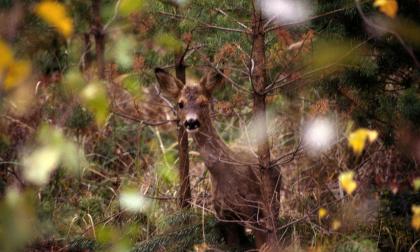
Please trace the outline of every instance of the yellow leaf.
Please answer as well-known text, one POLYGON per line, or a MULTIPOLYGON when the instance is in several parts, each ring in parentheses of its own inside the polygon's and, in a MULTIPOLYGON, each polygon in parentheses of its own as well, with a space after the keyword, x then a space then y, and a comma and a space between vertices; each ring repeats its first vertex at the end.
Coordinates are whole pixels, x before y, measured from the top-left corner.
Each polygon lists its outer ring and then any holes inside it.
POLYGON ((420 215, 420 205, 412 205, 412 211, 414 215, 420 215))
POLYGON ((418 205, 412 205, 412 209, 413 215, 412 219, 411 224, 413 228, 413 229, 418 230, 420 229, 420 206, 418 205))
POLYGON ((416 178, 415 180, 414 178, 413 185, 415 191, 419 191, 420 189, 420 178, 416 178))
POLYGON ((73 32, 73 23, 72 19, 68 16, 67 11, 64 5, 58 2, 50 1, 51 0, 46 0, 36 5, 35 10, 36 14, 45 21, 45 22, 54 27, 66 38, 71 36, 73 32))
POLYGON ((0 76, 4 70, 4 68, 10 64, 13 60, 13 54, 11 49, 4 41, 0 40, 0 56, 1 54, 0 61, 0 76))
POLYGON ((332 230, 336 231, 337 230, 341 227, 341 222, 338 220, 333 220, 332 224, 331 225, 332 230))
POLYGON ((375 0, 374 5, 375 7, 379 7, 379 10, 386 15, 393 18, 396 16, 398 9, 398 4, 396 0, 375 0))
POLYGON ((6 73, 4 81, 4 90, 8 90, 14 87, 18 84, 25 80, 28 76, 31 70, 31 67, 29 62, 24 60, 17 60, 15 61, 10 63, 6 70, 5 69, 6 73))
POLYGON ((345 193, 351 194, 357 188, 357 184, 354 180, 354 172, 352 171, 346 171, 348 172, 344 172, 339 175, 339 183, 341 187, 342 188, 347 192, 345 193))
POLYGON ((356 155, 360 155, 363 151, 365 147, 366 141, 367 140, 371 143, 376 140, 378 136, 378 132, 374 130, 364 129, 366 128, 361 128, 351 133, 348 138, 349 145, 353 150, 353 151, 356 155))
POLYGON ((411 223, 412 227, 416 230, 419 230, 420 228, 420 214, 416 214, 418 215, 413 215, 411 223))
POLYGON ((320 208, 318 212, 318 215, 319 219, 322 219, 326 217, 328 213, 328 211, 324 208, 320 208))

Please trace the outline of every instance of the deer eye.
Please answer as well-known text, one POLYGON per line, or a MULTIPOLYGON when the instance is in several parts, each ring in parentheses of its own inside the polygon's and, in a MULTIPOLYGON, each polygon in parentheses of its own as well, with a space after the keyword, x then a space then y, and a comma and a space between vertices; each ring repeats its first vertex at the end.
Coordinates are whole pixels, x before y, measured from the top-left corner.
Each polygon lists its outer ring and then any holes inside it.
POLYGON ((179 108, 182 109, 184 108, 184 103, 183 102, 179 102, 178 105, 179 108))

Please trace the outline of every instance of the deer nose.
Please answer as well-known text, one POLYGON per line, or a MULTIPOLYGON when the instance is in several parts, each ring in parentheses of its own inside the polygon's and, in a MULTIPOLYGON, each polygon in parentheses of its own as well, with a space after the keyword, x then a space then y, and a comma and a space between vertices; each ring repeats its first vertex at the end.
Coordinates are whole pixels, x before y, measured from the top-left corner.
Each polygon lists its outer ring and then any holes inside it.
POLYGON ((194 130, 199 128, 200 126, 200 122, 196 119, 189 119, 184 122, 185 129, 186 128, 188 130, 194 130))

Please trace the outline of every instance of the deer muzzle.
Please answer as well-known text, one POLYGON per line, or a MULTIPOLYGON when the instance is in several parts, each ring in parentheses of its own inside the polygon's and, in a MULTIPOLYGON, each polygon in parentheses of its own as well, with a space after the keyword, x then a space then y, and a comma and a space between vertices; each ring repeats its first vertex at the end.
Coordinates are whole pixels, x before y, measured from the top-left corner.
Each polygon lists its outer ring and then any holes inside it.
POLYGON ((184 125, 187 130, 187 131, 191 132, 197 130, 200 126, 200 122, 196 119, 189 119, 184 122, 184 125))

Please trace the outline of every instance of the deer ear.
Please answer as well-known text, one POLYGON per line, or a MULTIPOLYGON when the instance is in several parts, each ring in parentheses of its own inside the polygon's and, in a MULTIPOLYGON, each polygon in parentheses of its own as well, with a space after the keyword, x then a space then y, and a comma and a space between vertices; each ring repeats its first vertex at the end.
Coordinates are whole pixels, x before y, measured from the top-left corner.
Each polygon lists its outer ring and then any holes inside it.
POLYGON ((178 96, 183 87, 183 85, 181 81, 174 77, 166 71, 163 69, 159 68, 155 68, 155 74, 160 88, 163 92, 164 94, 176 99, 178 96))
POLYGON ((215 70, 213 70, 204 77, 202 79, 200 82, 200 84, 210 95, 214 90, 215 88, 221 85, 224 79, 223 75, 219 72, 215 70))

